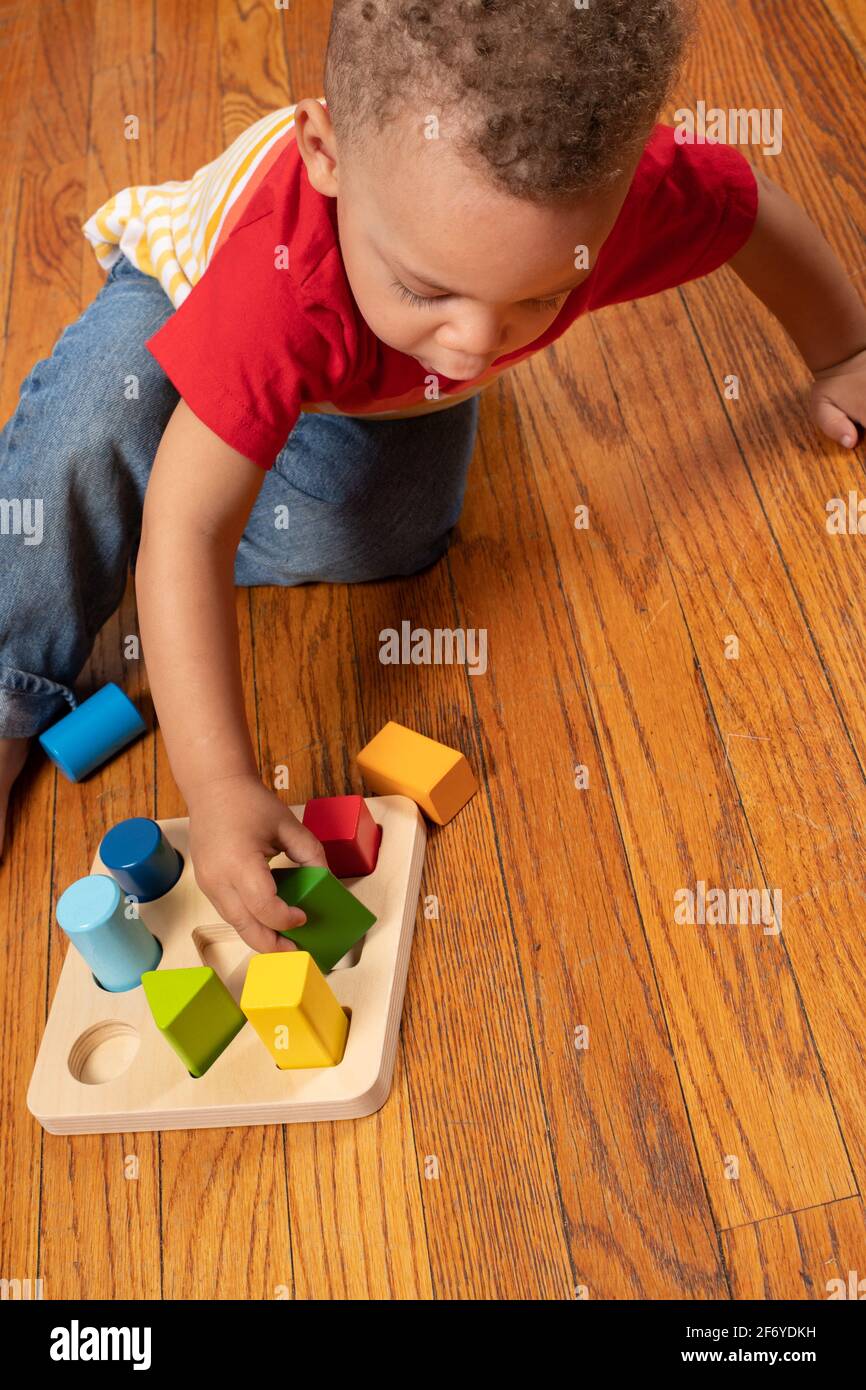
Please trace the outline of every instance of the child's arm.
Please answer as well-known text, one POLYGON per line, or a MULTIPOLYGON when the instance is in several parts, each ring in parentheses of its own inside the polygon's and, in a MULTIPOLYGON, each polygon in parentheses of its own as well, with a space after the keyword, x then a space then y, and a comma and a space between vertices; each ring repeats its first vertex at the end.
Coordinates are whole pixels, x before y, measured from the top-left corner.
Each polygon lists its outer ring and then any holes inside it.
POLYGON ((857 442, 856 424, 866 423, 866 308, 827 242, 802 208, 761 173, 757 173, 759 205, 755 226, 749 241, 729 263, 746 285, 764 302, 790 335, 816 379, 811 395, 811 416, 815 425, 833 440, 851 449, 857 442))
POLYGON ((140 623, 151 688, 172 768, 190 813, 191 850, 198 883, 220 913, 257 950, 291 949, 291 943, 273 933, 299 925, 306 917, 278 899, 267 864, 281 850, 300 863, 327 865, 320 843, 260 780, 245 717, 235 612, 234 565, 236 549, 265 476, 263 470, 228 446, 200 421, 181 399, 167 426, 157 452, 145 500, 136 581, 140 623))

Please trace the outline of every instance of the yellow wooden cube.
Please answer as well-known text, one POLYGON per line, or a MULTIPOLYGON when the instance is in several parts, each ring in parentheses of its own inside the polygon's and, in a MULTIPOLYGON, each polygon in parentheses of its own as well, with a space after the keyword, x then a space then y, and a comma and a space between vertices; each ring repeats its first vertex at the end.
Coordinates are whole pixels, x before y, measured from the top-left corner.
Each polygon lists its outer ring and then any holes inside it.
POLYGON ((383 728, 358 754, 356 760, 369 786, 378 794, 402 794, 414 800, 430 819, 441 825, 449 822, 477 791, 477 783, 468 762, 462 753, 390 720, 383 728))
POLYGON ((348 1030, 348 1019, 311 955, 303 951, 254 955, 250 961, 240 1002, 241 1009, 281 1070, 337 1065, 342 1059, 348 1030))

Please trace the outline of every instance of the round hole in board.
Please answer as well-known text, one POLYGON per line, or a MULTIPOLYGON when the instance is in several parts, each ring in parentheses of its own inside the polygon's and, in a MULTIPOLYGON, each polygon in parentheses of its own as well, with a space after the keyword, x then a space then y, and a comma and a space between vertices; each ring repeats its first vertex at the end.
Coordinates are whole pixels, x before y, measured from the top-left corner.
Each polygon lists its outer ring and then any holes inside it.
POLYGON ((101 1085, 125 1073, 138 1051, 140 1039, 137 1029, 128 1023, 120 1020, 105 1020, 92 1026, 77 1038, 70 1051, 68 1062, 69 1071, 75 1080, 87 1085, 101 1085))

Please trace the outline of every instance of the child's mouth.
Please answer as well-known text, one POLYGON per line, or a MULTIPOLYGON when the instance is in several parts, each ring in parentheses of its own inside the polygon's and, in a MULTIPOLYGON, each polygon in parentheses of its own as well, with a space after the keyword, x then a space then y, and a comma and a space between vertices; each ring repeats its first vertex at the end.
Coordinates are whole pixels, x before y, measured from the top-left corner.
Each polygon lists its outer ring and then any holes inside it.
POLYGON ((459 370, 445 370, 432 363, 427 359, 420 356, 415 358, 424 369, 437 375, 445 376, 452 380, 470 380, 480 375, 490 364, 486 361, 480 361, 476 363, 467 363, 459 370))

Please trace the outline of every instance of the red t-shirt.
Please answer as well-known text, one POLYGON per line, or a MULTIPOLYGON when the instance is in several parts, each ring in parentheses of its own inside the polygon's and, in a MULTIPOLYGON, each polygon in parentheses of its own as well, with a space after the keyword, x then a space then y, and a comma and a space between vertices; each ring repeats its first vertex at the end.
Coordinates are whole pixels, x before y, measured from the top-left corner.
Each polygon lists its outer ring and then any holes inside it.
MULTIPOLYGON (((226 443, 265 469, 271 467, 303 409, 325 404, 350 414, 373 414, 423 403, 428 373, 415 359, 382 343, 370 330, 356 306, 344 271, 337 232, 336 201, 314 191, 293 138, 184 302, 146 344, 193 412, 226 443), (288 247, 287 268, 275 265, 280 247, 288 247)), ((570 295, 551 326, 535 342, 496 360, 470 387, 482 386, 561 336, 578 317, 607 305, 648 296, 710 273, 735 255, 749 238, 758 208, 757 184, 751 166, 737 150, 721 144, 677 144, 673 127, 658 124, 650 136, 617 219, 588 276, 570 295)), ((465 395, 468 383, 439 377, 439 398, 465 395)))

